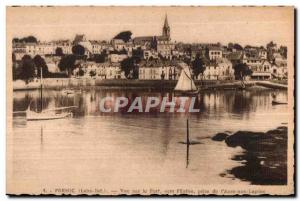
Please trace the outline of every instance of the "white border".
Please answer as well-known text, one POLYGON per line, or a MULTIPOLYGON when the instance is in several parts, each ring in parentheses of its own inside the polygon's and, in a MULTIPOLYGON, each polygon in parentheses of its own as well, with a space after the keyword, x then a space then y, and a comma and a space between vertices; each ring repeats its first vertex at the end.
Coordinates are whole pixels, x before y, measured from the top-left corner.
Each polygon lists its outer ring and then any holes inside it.
MULTIPOLYGON (((201 5, 205 6, 222 5, 230 6, 235 5, 235 6, 242 5, 274 5, 272 6, 285 5, 294 6, 299 9, 300 7, 300 1, 294 0, 263 0, 265 1, 257 0, 243 0, 245 1, 237 0, 220 0, 216 1, 210 0, 203 1, 191 0, 187 1, 181 0, 153 0, 149 1, 143 0, 128 0, 124 1, 118 0, 74 0, 70 1, 66 0, 49 0, 45 1, 41 0, 0 0, 0 14, 1 38, 0 42, 1 46, 0 57, 0 104, 1 104, 0 111, 0 155, 0 200, 17 199, 15 198, 10 198, 5 195, 5 147, 6 125, 6 49, 6 37, 5 39, 6 31, 6 20, 5 7, 12 5, 104 5, 152 5, 164 6, 171 5, 201 5)), ((24 197, 23 200, 36 200, 36 198, 32 197, 24 197)), ((86 197, 76 198, 79 200, 90 200, 91 198, 86 197)), ((61 200, 65 200, 70 199, 67 197, 55 198, 61 200)), ((52 200, 53 196, 48 198, 42 198, 45 200, 52 200)), ((300 136, 297 136, 297 143, 299 147, 299 140, 300 136)), ((299 27, 299 19, 295 21, 297 22, 297 27, 299 27)), ((299 91, 299 87, 297 83, 297 95, 299 91)), ((299 175, 299 164, 297 170, 297 175, 299 175)), ((299 59, 299 50, 296 55, 299 59)), ((297 153, 297 161, 299 161, 299 156, 297 153)), ((115 199, 113 198, 100 198, 103 199, 115 199)), ((299 77, 299 69, 296 76, 299 77)), ((274 199, 270 197, 265 200, 274 199)), ((297 39, 299 35, 299 32, 297 32, 297 39)), ((299 100, 298 99, 297 104, 298 106, 299 100)), ((254 198, 257 199, 263 199, 261 198, 254 198)), ((128 199, 134 199, 133 197, 128 199)), ((155 199, 154 197, 149 199, 155 199)), ((234 199, 233 197, 228 199, 234 199)), ((178 199, 183 199, 181 198, 175 198, 178 199)), ((299 10, 296 12, 299 13, 299 10)), ((298 113, 298 107, 297 110, 298 113)), ((298 118, 297 121, 298 124, 298 118)))

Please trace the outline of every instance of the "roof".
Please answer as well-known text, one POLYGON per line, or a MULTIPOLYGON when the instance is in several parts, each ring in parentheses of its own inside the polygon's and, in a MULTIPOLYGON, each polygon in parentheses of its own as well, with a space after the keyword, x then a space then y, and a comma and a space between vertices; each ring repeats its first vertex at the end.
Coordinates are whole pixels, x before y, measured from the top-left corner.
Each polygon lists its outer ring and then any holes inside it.
POLYGON ((108 43, 106 41, 102 40, 103 41, 95 40, 88 40, 92 43, 90 44, 97 44, 108 45, 108 43))
POLYGON ((166 36, 156 36, 156 38, 155 36, 156 40, 161 41, 169 41, 169 38, 166 36))
POLYGON ((134 43, 147 42, 152 42, 153 40, 153 36, 139 36, 141 37, 136 37, 133 39, 134 43))
POLYGON ((208 47, 209 51, 212 51, 210 50, 215 51, 222 51, 222 49, 220 47, 216 46, 212 46, 208 47))
POLYGON ((229 60, 240 60, 242 58, 243 54, 242 52, 238 51, 237 52, 233 52, 228 54, 227 57, 229 60))
POLYGON ((231 61, 226 58, 216 58, 216 63, 224 63, 231 64, 231 61))

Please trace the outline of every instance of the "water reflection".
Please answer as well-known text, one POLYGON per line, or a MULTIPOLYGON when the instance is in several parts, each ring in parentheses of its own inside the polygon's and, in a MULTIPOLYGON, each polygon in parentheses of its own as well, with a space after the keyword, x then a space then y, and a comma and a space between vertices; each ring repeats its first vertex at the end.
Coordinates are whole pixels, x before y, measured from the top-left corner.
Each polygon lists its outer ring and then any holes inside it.
MULTIPOLYGON (((214 114, 214 118, 221 119, 223 113, 229 113, 237 117, 249 119, 250 112, 256 112, 257 109, 262 107, 267 109, 271 107, 272 96, 271 91, 266 90, 264 91, 229 91, 219 92, 221 91, 204 92, 197 96, 195 104, 195 108, 200 109, 200 112, 192 114, 198 116, 214 114)), ((132 91, 109 90, 93 89, 70 95, 63 94, 59 91, 53 91, 49 90, 44 92, 42 103, 44 109, 56 107, 72 106, 73 105, 77 106, 77 108, 74 112, 76 117, 105 115, 99 108, 101 99, 105 97, 111 97, 115 99, 118 97, 128 97, 130 105, 136 97, 141 97, 144 105, 148 97, 159 97, 161 101, 163 97, 168 97, 170 102, 173 98, 178 98, 173 96, 172 92, 156 92, 132 91)), ((40 97, 38 91, 30 91, 24 92, 14 92, 14 100, 13 105, 14 111, 21 111, 26 109, 30 105, 31 110, 39 111, 40 105, 40 97)), ((278 90, 277 94, 284 99, 287 99, 287 93, 278 90)), ((121 114, 127 113, 127 107, 120 110, 121 114)), ((151 114, 158 112, 157 110, 151 110, 151 114)))
MULTIPOLYGON (((107 96, 114 97, 123 96, 132 99, 140 95, 144 99, 151 96, 158 97, 168 97, 170 101, 174 95, 169 91, 162 92, 134 90, 114 90, 92 89, 70 95, 66 95, 59 91, 47 90, 43 92, 43 105, 45 109, 75 105, 74 118, 40 122, 27 122, 21 117, 15 117, 13 123, 13 134, 9 135, 13 152, 13 159, 12 157, 14 185, 23 186, 29 181, 38 187, 42 185, 53 186, 60 184, 64 186, 79 184, 83 186, 102 184, 107 185, 143 185, 148 183, 154 185, 168 185, 176 183, 182 185, 227 184, 225 183, 247 184, 247 182, 232 178, 218 176, 226 170, 238 166, 240 162, 231 160, 232 157, 244 150, 228 148, 223 142, 214 142, 209 138, 219 132, 243 130, 264 131, 278 127, 282 122, 288 122, 287 105, 274 106, 271 104, 273 91, 212 91, 202 92, 197 98, 196 107, 201 109, 199 113, 160 113, 156 112, 146 113, 127 113, 123 111, 118 113, 102 113, 99 108, 100 99, 107 96), (186 141, 186 121, 189 117, 189 127, 190 141, 200 142, 194 146, 188 144, 182 145, 177 142, 186 141), (264 123, 267 118, 269 123, 264 123), (34 177, 29 175, 39 175, 34 177)), ((22 91, 14 92, 13 111, 25 110, 31 101, 30 108, 38 111, 40 98, 38 91, 22 91)), ((287 93, 283 91, 277 91, 277 98, 287 99, 287 93)))

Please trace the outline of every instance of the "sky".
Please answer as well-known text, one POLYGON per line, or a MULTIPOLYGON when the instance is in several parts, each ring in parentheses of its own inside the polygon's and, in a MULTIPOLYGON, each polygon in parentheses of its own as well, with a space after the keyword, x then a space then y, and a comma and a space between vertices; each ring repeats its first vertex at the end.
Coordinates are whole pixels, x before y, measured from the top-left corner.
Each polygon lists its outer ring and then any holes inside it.
POLYGON ((293 24, 293 8, 289 7, 7 7, 7 37, 22 37, 30 35, 35 35, 40 41, 47 41, 61 39, 74 39, 76 34, 85 34, 88 39, 93 40, 109 40, 121 31, 128 30, 132 31, 133 37, 138 36, 161 35, 163 25, 165 16, 167 14, 169 23, 171 30, 171 40, 178 42, 187 42, 191 43, 195 42, 212 43, 220 42, 223 44, 230 42, 236 42, 242 45, 265 45, 272 40, 278 44, 287 45, 293 45, 293 35, 294 31, 293 24))

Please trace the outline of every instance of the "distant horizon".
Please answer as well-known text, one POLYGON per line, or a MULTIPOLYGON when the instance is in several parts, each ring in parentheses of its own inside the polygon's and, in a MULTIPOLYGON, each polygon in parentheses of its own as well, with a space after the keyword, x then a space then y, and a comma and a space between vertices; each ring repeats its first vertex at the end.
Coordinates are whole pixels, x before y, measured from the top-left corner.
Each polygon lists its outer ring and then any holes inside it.
POLYGON ((31 35, 35 37, 40 41, 65 40, 73 40, 76 34, 84 34, 88 40, 102 40, 109 41, 120 32, 128 30, 132 32, 132 38, 139 36, 158 36, 162 34, 162 29, 165 15, 167 14, 171 32, 171 41, 178 43, 220 43, 223 45, 230 43, 237 43, 243 46, 249 45, 254 46, 264 46, 271 41, 279 45, 287 46, 291 45, 291 38, 287 38, 294 25, 290 23, 290 7, 220 7, 188 7, 7 7, 7 26, 12 31, 11 36, 19 38, 26 37, 31 35))

